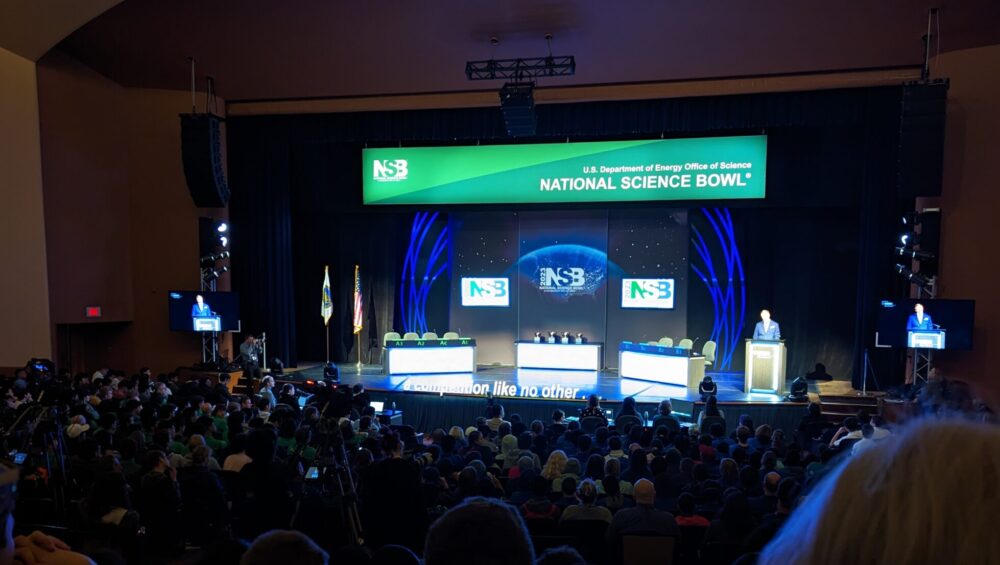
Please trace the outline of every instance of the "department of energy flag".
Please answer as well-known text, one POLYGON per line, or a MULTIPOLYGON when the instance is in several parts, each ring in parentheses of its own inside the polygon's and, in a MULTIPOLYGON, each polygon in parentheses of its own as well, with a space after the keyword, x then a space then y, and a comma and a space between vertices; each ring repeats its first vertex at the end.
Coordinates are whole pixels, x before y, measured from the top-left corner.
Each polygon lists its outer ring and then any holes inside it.
POLYGON ((328 266, 325 266, 324 279, 322 290, 321 315, 324 321, 324 325, 328 325, 329 320, 332 316, 333 308, 329 275, 328 270, 328 266))
POLYGON ((354 303, 353 328, 353 334, 359 334, 363 328, 363 300, 361 283, 358 264, 355 266, 354 303))

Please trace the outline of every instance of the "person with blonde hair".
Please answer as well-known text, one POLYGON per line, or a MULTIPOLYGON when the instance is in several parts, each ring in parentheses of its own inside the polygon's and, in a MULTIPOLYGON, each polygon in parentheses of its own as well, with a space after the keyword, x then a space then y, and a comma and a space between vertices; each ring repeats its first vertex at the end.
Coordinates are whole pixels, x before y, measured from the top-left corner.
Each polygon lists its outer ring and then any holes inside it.
POLYGON ((553 481, 561 476, 564 472, 568 458, 565 452, 561 450, 554 450, 549 456, 540 474, 548 480, 553 481))
POLYGON ((918 421, 891 437, 849 459, 840 467, 831 471, 788 519, 780 533, 762 552, 757 563, 761 565, 796 565, 908 563, 1000 563, 1000 538, 991 519, 1000 503, 1000 428, 964 420, 927 418, 918 421))

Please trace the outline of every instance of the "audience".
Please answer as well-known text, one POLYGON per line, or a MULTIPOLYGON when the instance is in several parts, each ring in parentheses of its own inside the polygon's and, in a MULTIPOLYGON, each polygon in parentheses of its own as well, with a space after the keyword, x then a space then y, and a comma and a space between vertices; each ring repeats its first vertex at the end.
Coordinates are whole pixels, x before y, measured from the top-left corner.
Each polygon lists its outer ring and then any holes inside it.
MULTIPOLYGON (((596 531, 612 562, 621 554, 621 537, 636 532, 684 539, 710 563, 762 552, 761 563, 920 561, 918 548, 898 556, 880 553, 884 541, 876 535, 892 520, 904 520, 889 505, 915 513, 909 528, 937 528, 938 512, 953 501, 901 501, 901 496, 915 492, 902 476, 948 488, 970 468, 995 474, 990 450, 981 464, 963 459, 964 447, 996 440, 979 425, 962 422, 924 422, 919 432, 892 430, 880 416, 861 412, 835 427, 814 402, 791 433, 740 415, 738 427, 730 430, 714 396, 708 399, 696 425, 680 423, 668 399, 659 403, 651 427, 609 425, 596 395, 577 413, 601 420, 587 431, 557 408, 548 423, 510 414, 494 401, 476 421, 427 431, 377 421, 364 388, 321 386, 303 409, 292 385, 275 398, 273 377, 264 377, 259 394, 244 394, 204 379, 179 382, 174 375, 151 376, 148 371, 132 376, 104 369, 92 375, 39 375, 24 371, 6 382, 8 415, 15 416, 40 404, 35 398, 56 398, 61 404, 69 499, 79 500, 85 526, 114 531, 115 550, 132 562, 170 562, 199 550, 202 562, 413 563, 421 552, 427 563, 575 563, 596 559, 592 539, 578 539, 573 532, 596 531), (535 554, 524 522, 567 536, 577 550, 566 548, 535 554), (850 539, 863 546, 827 554, 832 543, 850 539), (857 506, 874 505, 872 515, 851 516, 857 506), (233 539, 257 540, 247 549, 233 539), (882 484, 889 492, 864 490, 882 484), (930 469, 955 469, 930 476, 930 469)), ((920 529, 919 541, 938 562, 977 561, 935 529, 920 529)), ((972 481, 962 498, 987 503, 997 496, 972 481)), ((947 531, 978 532, 987 525, 952 516, 947 531)), ((617 416, 638 416, 642 409, 632 397, 617 416)), ((997 544, 990 536, 977 542, 985 549, 997 544)))

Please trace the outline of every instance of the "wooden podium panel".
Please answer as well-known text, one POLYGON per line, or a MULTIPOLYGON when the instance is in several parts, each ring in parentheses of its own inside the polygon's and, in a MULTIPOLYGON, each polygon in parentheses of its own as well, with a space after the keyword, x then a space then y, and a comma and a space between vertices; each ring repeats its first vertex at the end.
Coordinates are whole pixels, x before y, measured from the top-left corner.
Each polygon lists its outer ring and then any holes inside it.
POLYGON ((745 392, 780 394, 784 391, 785 383, 786 357, 787 351, 783 341, 759 340, 747 339, 746 343, 745 392))

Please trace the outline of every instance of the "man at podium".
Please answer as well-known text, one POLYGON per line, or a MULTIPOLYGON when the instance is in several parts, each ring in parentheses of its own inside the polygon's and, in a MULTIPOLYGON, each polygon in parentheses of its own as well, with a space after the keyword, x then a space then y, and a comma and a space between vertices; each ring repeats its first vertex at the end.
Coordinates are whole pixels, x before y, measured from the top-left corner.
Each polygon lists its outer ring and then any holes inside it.
POLYGON ((208 304, 204 303, 204 297, 200 294, 196 296, 196 303, 192 307, 191 314, 192 318, 206 317, 215 316, 208 304))
POLYGON ((777 341, 781 339, 779 324, 771 319, 769 310, 765 309, 761 311, 761 321, 757 322, 754 330, 753 337, 754 340, 766 340, 777 341))
POLYGON ((933 330, 935 327, 930 316, 925 314, 923 304, 917 303, 914 307, 914 314, 909 315, 907 322, 907 331, 933 330))

